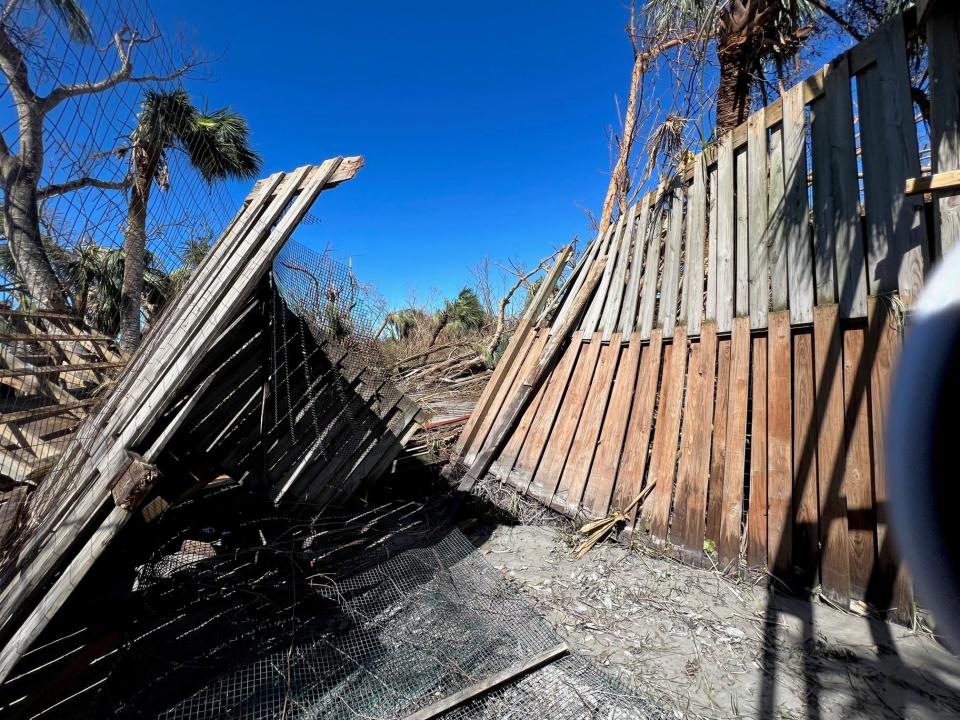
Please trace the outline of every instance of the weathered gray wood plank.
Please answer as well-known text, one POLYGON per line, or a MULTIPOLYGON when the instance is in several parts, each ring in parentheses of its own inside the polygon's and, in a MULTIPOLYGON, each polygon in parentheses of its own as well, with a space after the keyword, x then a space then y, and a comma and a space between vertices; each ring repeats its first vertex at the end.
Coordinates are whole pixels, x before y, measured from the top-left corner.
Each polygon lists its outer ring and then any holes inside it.
POLYGON ((785 92, 783 99, 783 137, 785 188, 783 221, 788 261, 788 292, 791 320, 794 324, 812 322, 814 298, 813 261, 809 229, 807 188, 806 129, 803 85, 799 85, 785 92))
POLYGON ((739 317, 748 316, 750 311, 749 305, 750 295, 749 283, 750 267, 750 246, 748 212, 749 205, 748 182, 748 149, 744 148, 736 153, 735 160, 736 171, 735 178, 736 188, 735 197, 736 209, 735 254, 734 266, 735 272, 735 315, 739 317))
POLYGON ((623 228, 619 231, 620 241, 616 262, 601 319, 602 342, 606 343, 610 341, 614 332, 616 332, 624 294, 628 268, 631 260, 631 245, 633 241, 636 229, 636 220, 637 204, 628 209, 623 228))
POLYGON ((616 264, 620 241, 625 229, 625 217, 620 217, 616 224, 611 229, 608 238, 606 251, 608 255, 607 261, 601 281, 581 325, 583 332, 582 337, 583 341, 589 341, 597 330, 611 284, 611 280, 616 264))
POLYGON ((634 235, 630 275, 619 323, 620 332, 623 337, 629 337, 634 331, 637 326, 637 313, 643 270, 643 257, 646 246, 647 230, 650 213, 650 197, 648 193, 637 202, 637 225, 634 235))
POLYGON ((654 317, 660 256, 660 246, 663 218, 663 206, 661 190, 658 188, 650 213, 647 228, 647 249, 640 309, 638 320, 642 340, 649 340, 654 322, 654 317))
POLYGON ((681 247, 683 228, 684 194, 682 178, 677 177, 672 184, 670 191, 670 202, 669 223, 665 248, 664 268, 661 283, 660 302, 658 315, 664 338, 671 338, 677 322, 681 247))
POLYGON ((766 328, 770 294, 768 238, 768 149, 765 110, 761 109, 748 119, 748 138, 749 244, 749 308, 751 329, 766 328))
POLYGON ((718 153, 717 186, 716 196, 717 212, 716 255, 716 309, 718 332, 727 332, 731 331, 734 312, 734 251, 736 214, 735 197, 735 161, 732 134, 728 133, 721 139, 718 153))
POLYGON ((771 292, 770 307, 772 311, 785 310, 788 306, 788 278, 785 223, 783 138, 782 125, 777 125, 770 133, 769 177, 768 192, 768 211, 769 225, 768 236, 771 292))
POLYGON ((694 177, 688 193, 687 217, 688 221, 684 270, 684 303, 688 336, 699 336, 704 306, 703 296, 704 290, 704 249, 707 224, 706 159, 702 153, 694 159, 694 177))
POLYGON ((716 321, 717 313, 717 268, 718 264, 717 247, 717 232, 718 218, 717 201, 718 175, 717 166, 709 168, 707 190, 708 208, 707 243, 706 293, 704 309, 704 319, 708 321, 716 321))

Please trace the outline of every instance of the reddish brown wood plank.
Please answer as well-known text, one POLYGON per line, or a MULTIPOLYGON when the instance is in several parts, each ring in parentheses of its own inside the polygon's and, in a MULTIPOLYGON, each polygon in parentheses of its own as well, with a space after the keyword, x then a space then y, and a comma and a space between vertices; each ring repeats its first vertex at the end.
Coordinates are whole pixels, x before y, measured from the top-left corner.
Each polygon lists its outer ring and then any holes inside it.
POLYGON ((817 583, 819 544, 817 470, 816 461, 817 439, 813 353, 813 336, 808 330, 795 331, 793 339, 793 438, 793 489, 794 505, 793 572, 788 581, 800 588, 813 588, 817 583))
POLYGON ((590 481, 585 489, 583 507, 588 516, 595 518, 603 517, 608 513, 612 492, 623 451, 623 447, 637 380, 637 373, 641 350, 640 333, 632 333, 628 346, 621 350, 612 393, 600 437, 600 441, 590 474, 590 481))
POLYGON ((674 328, 674 337, 664 356, 664 370, 654 436, 648 482, 656 482, 656 487, 652 492, 651 500, 646 503, 640 517, 649 519, 652 540, 659 542, 666 540, 670 515, 676 470, 684 384, 686 372, 688 346, 685 325, 674 328))
POLYGON ((782 310, 769 314, 768 346, 767 459, 768 487, 767 548, 769 568, 774 575, 784 581, 788 580, 792 559, 792 537, 793 533, 792 512, 793 480, 792 467, 792 344, 789 311, 782 310))
POLYGON ((845 468, 843 437, 843 381, 841 339, 839 324, 839 306, 834 303, 816 306, 814 312, 815 387, 817 402, 817 462, 822 589, 828 598, 846 608, 849 602, 849 555, 844 474, 845 468))
POLYGON ((913 619, 913 597, 912 584, 905 568, 899 559, 889 527, 888 495, 884 461, 886 420, 889 409, 889 396, 894 367, 901 343, 900 332, 895 318, 883 300, 868 298, 868 314, 871 349, 874 357, 870 385, 871 432, 874 455, 878 556, 877 567, 868 588, 868 602, 888 613, 891 618, 907 623, 913 619))
POLYGON ((851 596, 864 600, 875 565, 876 519, 871 467, 868 403, 870 368, 869 359, 865 353, 865 328, 860 325, 843 330, 844 393, 846 458, 845 469, 851 596))
POLYGON ((715 544, 719 543, 723 494, 723 484, 727 439, 726 435, 730 378, 731 348, 731 339, 727 337, 718 340, 715 398, 713 420, 713 445, 711 454, 705 538, 715 544))
POLYGON ((756 569, 765 569, 767 565, 768 511, 767 440, 767 370, 768 366, 767 351, 767 336, 753 337, 752 363, 752 411, 751 434, 750 491, 747 524, 747 562, 750 567, 756 569))
POLYGON ((709 321, 702 323, 700 341, 691 345, 678 475, 675 507, 669 535, 671 544, 677 547, 684 559, 698 564, 702 557, 711 444, 717 345, 716 322, 709 321))
MULTIPOLYGON (((662 355, 662 334, 658 328, 651 332, 649 344, 643 347, 633 403, 625 440, 623 457, 618 471, 612 504, 614 508, 623 509, 629 506, 641 491, 643 478, 648 456, 654 406, 659 378, 662 355)), ((637 516, 635 508, 631 513, 631 520, 637 516)))
POLYGON ((565 350, 563 355, 545 385, 544 395, 536 416, 524 441, 516 462, 509 476, 509 482, 522 491, 527 492, 534 474, 540 463, 574 367, 584 345, 580 342, 571 342, 565 350))
POLYGON ((718 547, 720 566, 725 569, 736 569, 739 564, 746 454, 746 443, 750 366, 750 332, 749 317, 736 317, 733 321, 731 341, 731 353, 725 460, 724 466, 720 533, 718 547))
POLYGON ((570 451, 551 505, 555 509, 568 515, 575 516, 579 513, 580 501, 589 478, 592 483, 596 479, 590 468, 596 451, 620 353, 620 334, 613 334, 610 344, 602 344, 602 332, 594 333, 592 342, 601 345, 599 359, 570 451))
POLYGON ((483 447, 489 433, 504 406, 514 393, 516 387, 522 379, 519 372, 536 338, 535 333, 530 333, 526 338, 524 344, 519 350, 515 361, 507 370, 498 389, 489 404, 488 411, 478 422, 473 442, 464 455, 466 466, 470 466, 483 447))
MULTIPOLYGON (((513 432, 510 439, 498 458, 491 467, 491 473, 500 478, 506 478, 511 470, 538 408, 549 379, 540 388, 532 401, 527 407, 517 427, 513 432)), ((544 330, 538 333, 514 381, 515 386, 525 378, 539 358, 541 352, 549 337, 548 331, 544 330)))
MULTIPOLYGON (((589 342, 581 353, 575 367, 566 393, 559 408, 557 418, 544 452, 543 457, 528 491, 534 497, 545 504, 549 504, 553 497, 568 456, 587 396, 598 360, 601 347, 600 342, 589 342)), ((576 336, 572 342, 580 342, 576 336)))

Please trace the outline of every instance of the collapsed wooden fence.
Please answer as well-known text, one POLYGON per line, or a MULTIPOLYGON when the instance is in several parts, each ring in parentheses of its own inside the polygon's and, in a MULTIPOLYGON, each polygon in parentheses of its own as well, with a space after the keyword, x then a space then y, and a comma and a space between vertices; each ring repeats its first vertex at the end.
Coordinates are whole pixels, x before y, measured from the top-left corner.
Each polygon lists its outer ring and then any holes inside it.
POLYGON ((517 333, 461 437, 458 456, 464 465, 484 470, 491 453, 490 474, 570 516, 596 518, 629 506, 642 490, 653 486, 651 495, 630 518, 629 529, 697 564, 714 548, 722 567, 767 569, 793 587, 818 588, 839 604, 861 599, 904 620, 914 612, 911 584, 891 545, 883 463, 886 398, 902 328, 902 311, 918 293, 931 260, 957 243, 958 208, 950 171, 960 168, 957 69, 960 65, 960 10, 948 2, 921 7, 929 50, 933 177, 922 177, 908 58, 908 35, 917 31, 916 15, 899 16, 698 155, 679 176, 640 199, 605 236, 596 238, 548 311, 517 333), (547 345, 554 329, 570 322, 570 313, 581 313, 560 354, 547 345), (593 265, 604 267, 596 291, 581 308, 593 265), (930 204, 917 190, 945 188, 930 204), (528 396, 519 415, 512 400, 528 396), (554 358, 546 382, 535 383, 554 358))

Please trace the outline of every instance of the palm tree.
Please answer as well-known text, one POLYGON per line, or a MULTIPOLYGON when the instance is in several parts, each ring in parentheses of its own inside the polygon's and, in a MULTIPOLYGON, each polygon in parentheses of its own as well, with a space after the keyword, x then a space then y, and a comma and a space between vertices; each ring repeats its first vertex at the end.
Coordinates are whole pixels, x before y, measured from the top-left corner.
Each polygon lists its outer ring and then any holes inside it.
POLYGON ((180 291, 186 284, 208 254, 213 244, 213 237, 211 232, 188 238, 183 248, 182 255, 182 265, 171 273, 169 277, 171 292, 175 293, 180 291))
POLYGON ((249 130, 246 119, 226 108, 207 113, 195 108, 185 90, 177 89, 172 91, 147 91, 131 139, 129 180, 130 192, 124 246, 126 252, 121 299, 122 348, 131 352, 139 345, 141 334, 141 300, 144 284, 147 209, 151 190, 155 181, 162 191, 168 188, 167 152, 175 149, 182 150, 207 183, 228 178, 249 179, 259 174, 263 160, 248 146, 249 130))
POLYGON ((486 317, 482 305, 473 290, 469 288, 464 288, 453 301, 446 300, 443 307, 437 312, 435 329, 429 344, 430 348, 434 345, 441 331, 446 328, 450 334, 456 337, 460 337, 472 331, 478 331, 483 327, 486 317))
POLYGON ((719 69, 716 97, 716 118, 717 134, 721 135, 745 121, 752 110, 753 88, 763 76, 763 66, 771 60, 779 65, 797 53, 822 0, 647 0, 644 10, 648 33, 656 37, 690 37, 714 41, 719 69))

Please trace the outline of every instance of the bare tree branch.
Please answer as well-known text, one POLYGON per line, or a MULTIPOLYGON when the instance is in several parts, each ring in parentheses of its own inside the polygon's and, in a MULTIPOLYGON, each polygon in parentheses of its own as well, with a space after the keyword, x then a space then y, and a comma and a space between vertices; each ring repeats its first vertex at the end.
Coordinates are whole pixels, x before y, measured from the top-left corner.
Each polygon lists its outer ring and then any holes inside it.
POLYGON ((109 190, 122 190, 129 186, 129 181, 126 179, 119 181, 111 181, 85 176, 62 183, 54 184, 38 189, 38 199, 43 199, 64 194, 81 188, 90 187, 109 190))
POLYGON ((135 46, 152 43, 159 38, 159 34, 143 37, 126 27, 114 34, 114 42, 120 61, 119 69, 107 77, 97 81, 84 82, 56 87, 42 101, 44 112, 48 112, 66 99, 80 95, 98 93, 109 89, 121 83, 169 82, 182 76, 201 63, 197 61, 188 61, 168 74, 162 75, 153 75, 133 76, 133 68, 132 53, 135 46))

